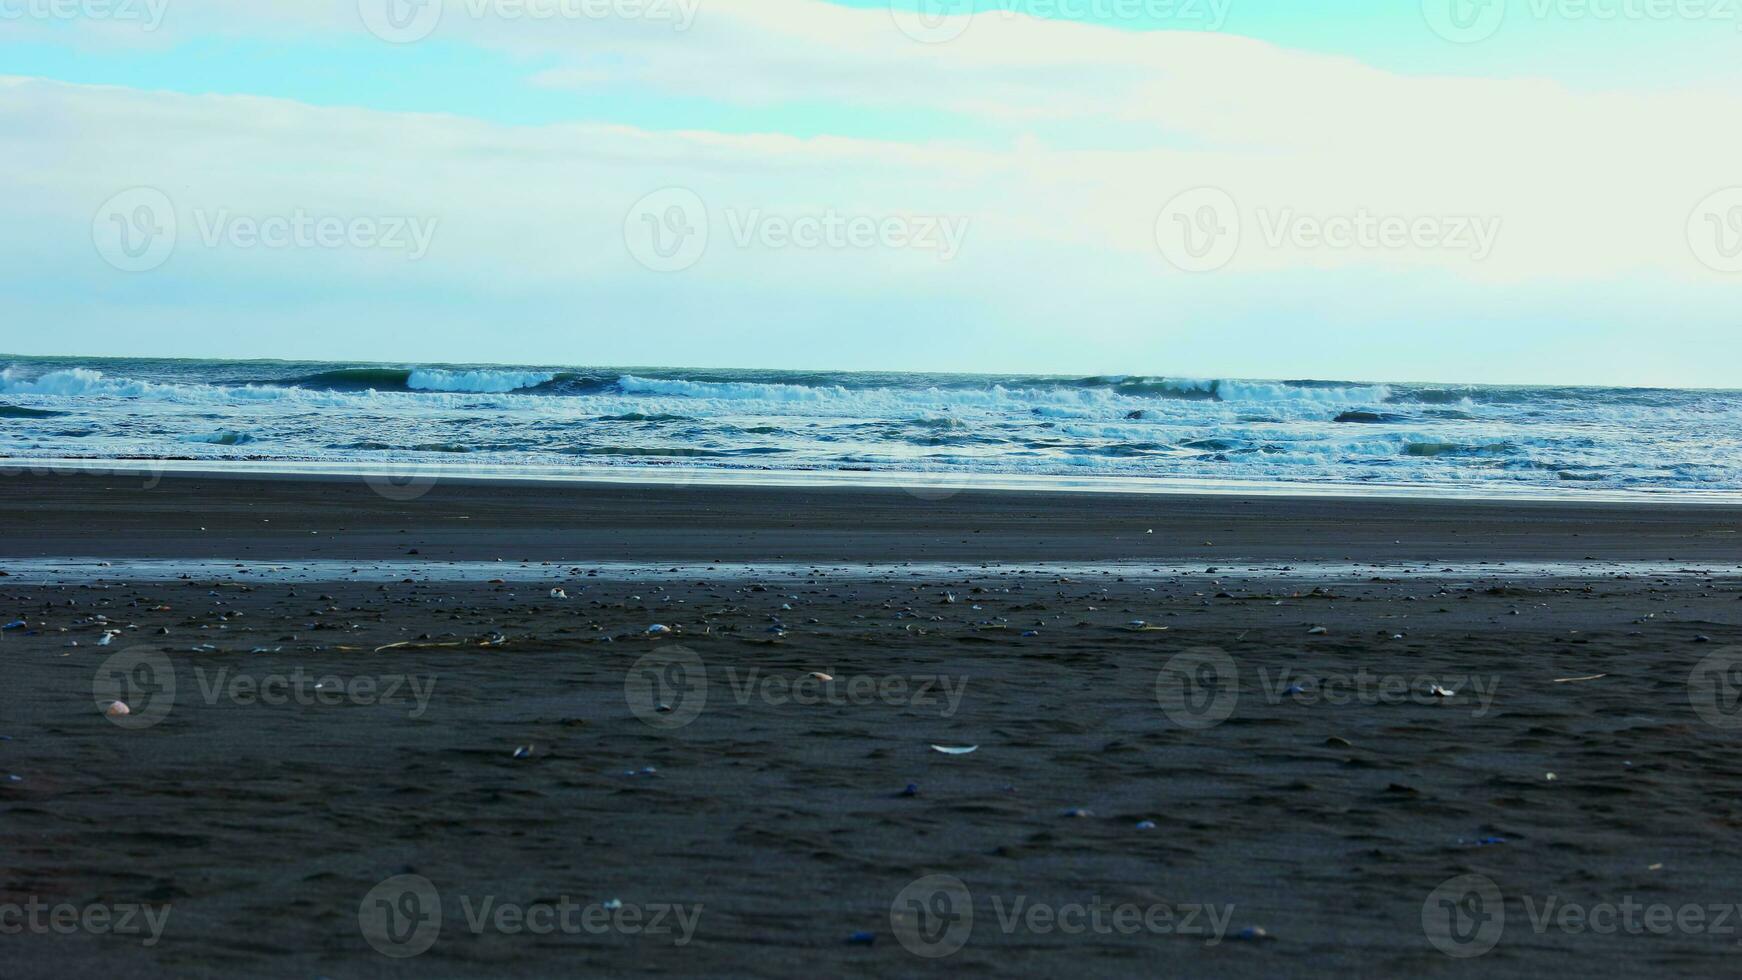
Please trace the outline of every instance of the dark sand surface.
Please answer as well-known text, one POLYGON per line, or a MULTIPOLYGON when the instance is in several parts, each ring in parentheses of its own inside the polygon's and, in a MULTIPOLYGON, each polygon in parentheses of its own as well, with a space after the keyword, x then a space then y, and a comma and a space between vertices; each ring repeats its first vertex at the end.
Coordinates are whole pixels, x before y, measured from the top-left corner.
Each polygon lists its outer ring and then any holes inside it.
POLYGON ((149 491, 119 478, 17 477, 0 481, 0 570, 42 557, 212 559, 189 578, 154 582, 17 570, 0 584, 0 663, 0 927, 7 904, 170 908, 155 946, 132 934, 0 934, 0 976, 152 976, 1003 975, 1158 976, 1732 976, 1742 947, 1742 722, 1729 655, 1742 652, 1742 578, 1700 570, 1742 561, 1738 508, 966 493, 932 501, 901 492, 440 485, 416 501, 390 501, 355 483, 172 479, 149 491), (421 956, 389 959, 365 941, 358 908, 384 879, 425 877, 443 898, 440 935, 421 956), (1458 960, 1432 945, 1422 915, 1437 887, 1467 874, 1493 882, 1504 926, 1492 952, 1458 960), (961 563, 955 572, 633 578, 586 574, 589 562, 908 561, 961 563), (961 950, 933 961, 903 947, 914 919, 890 912, 905 888, 929 874, 958 877, 972 895, 973 926, 961 950), (533 935, 468 924, 468 905, 557 903, 664 917, 657 931, 533 935), (308 559, 428 561, 427 582, 261 581, 214 562, 308 559), (115 653, 169 665, 176 696, 153 674, 132 694, 145 728, 104 719, 93 686, 115 653), (1568 562, 1561 574, 1369 572, 1314 579, 1309 562, 1568 562), (1191 573, 1013 575, 980 562, 1202 561, 1191 573), (1105 931, 1066 932, 1046 918, 1001 921, 1015 903, 1063 911, 1100 902, 1105 931), (441 581, 441 561, 506 559, 503 583, 441 581), (288 678, 270 705, 233 686, 288 678), (1287 581, 1246 570, 1265 561, 1302 563, 1287 581), (1686 563, 1687 570, 1643 573, 1616 562, 1686 563), (981 748, 946 757, 931 744, 981 748))
POLYGON ((511 484, 446 481, 433 486, 383 487, 390 498, 359 479, 322 479, 24 475, 0 478, 0 516, 11 531, 0 543, 2 557, 399 558, 415 546, 427 560, 676 561, 890 561, 1039 562, 1130 560, 1419 561, 1581 560, 1742 562, 1742 504, 1661 504, 1101 494, 820 488, 812 490, 594 484, 511 484))

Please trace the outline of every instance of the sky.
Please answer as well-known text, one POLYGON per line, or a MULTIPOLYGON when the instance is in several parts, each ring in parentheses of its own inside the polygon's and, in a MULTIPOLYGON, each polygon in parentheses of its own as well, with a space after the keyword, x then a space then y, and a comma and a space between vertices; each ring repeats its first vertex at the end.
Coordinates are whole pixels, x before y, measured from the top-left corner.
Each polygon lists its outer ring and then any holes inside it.
POLYGON ((1742 387, 1742 0, 892 0, 194 0, 0 0, 0 353, 430 362, 848 369, 1742 387))

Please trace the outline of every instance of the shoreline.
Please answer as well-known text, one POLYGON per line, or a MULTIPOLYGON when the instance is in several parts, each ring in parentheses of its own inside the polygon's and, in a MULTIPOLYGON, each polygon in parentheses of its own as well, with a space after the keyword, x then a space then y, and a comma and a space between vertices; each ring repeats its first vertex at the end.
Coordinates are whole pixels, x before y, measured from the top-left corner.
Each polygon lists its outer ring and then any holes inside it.
POLYGON ((1718 583, 1742 581, 1742 564, 1635 562, 1483 562, 1446 565, 1436 562, 1375 562, 1359 564, 1300 562, 1283 565, 1234 559, 1207 568, 1203 563, 1058 563, 1013 565, 989 563, 899 562, 839 564, 814 562, 689 563, 445 561, 437 562, 342 559, 237 562, 231 559, 122 558, 72 556, 47 559, 0 558, 0 570, 21 585, 54 586, 161 582, 192 579, 260 583, 324 582, 524 585, 574 579, 590 582, 678 582, 703 578, 726 582, 762 581, 772 583, 971 579, 1003 585, 1116 577, 1121 582, 1153 583, 1236 578, 1246 581, 1296 585, 1381 580, 1463 585, 1500 581, 1587 582, 1649 578, 1670 581, 1695 580, 1718 583))
POLYGON ((1443 973, 1449 960, 1423 918, 1448 886, 1478 874, 1502 893, 1507 923, 1489 972, 1541 977, 1583 952, 1592 977, 1713 974, 1733 960, 1734 934, 1635 936, 1530 930, 1526 903, 1550 895, 1595 908, 1642 893, 1670 910, 1730 901, 1742 866, 1725 799, 1742 708, 1718 696, 1742 648, 1742 507, 1629 503, 802 487, 442 481, 409 489, 350 477, 0 475, 0 656, 9 677, 0 742, 0 817, 15 829, 14 870, 0 903, 146 908, 160 916, 148 948, 123 935, 19 935, 7 948, 19 975, 389 975, 397 948, 360 914, 413 879, 441 898, 434 943, 403 968, 430 978, 498 974, 912 976, 928 963, 914 952, 910 897, 941 874, 961 883, 978 918, 950 967, 1113 978, 1161 972, 1272 978, 1307 960, 1347 975, 1443 973), (472 923, 464 901, 521 909, 569 899, 590 909, 686 909, 683 933, 526 934, 472 923), (1050 909, 1217 910, 1208 929, 1087 937, 999 916, 1014 902, 1050 909))
POLYGON ((1321 483, 1292 481, 983 472, 743 469, 672 466, 543 466, 500 464, 269 460, 133 459, 50 457, 0 457, 0 476, 83 475, 140 478, 150 483, 171 475, 219 480, 365 481, 414 490, 439 483, 520 486, 604 484, 653 487, 696 486, 785 489, 835 488, 949 494, 973 491, 1154 496, 1226 496, 1473 501, 1742 506, 1742 489, 1703 490, 1647 488, 1624 490, 1571 487, 1556 489, 1525 484, 1321 483))

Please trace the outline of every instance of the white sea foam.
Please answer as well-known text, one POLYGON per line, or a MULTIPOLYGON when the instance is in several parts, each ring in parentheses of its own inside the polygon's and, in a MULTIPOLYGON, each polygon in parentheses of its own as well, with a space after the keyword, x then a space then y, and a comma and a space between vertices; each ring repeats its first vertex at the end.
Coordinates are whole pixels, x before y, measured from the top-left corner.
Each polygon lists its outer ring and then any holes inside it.
POLYGON ((1742 488, 1742 397, 1734 393, 1468 388, 1147 378, 975 380, 731 372, 659 377, 595 371, 570 375, 547 369, 212 365, 63 360, 19 363, 0 372, 0 392, 13 407, 62 413, 38 418, 17 411, 0 422, 0 456, 191 456, 203 459, 414 461, 465 459, 491 465, 547 466, 582 463, 899 470, 1301 480, 1343 483, 1585 485, 1607 488, 1742 488), (1337 421, 1345 412, 1361 412, 1360 421, 1337 421))
POLYGON ((555 380, 555 372, 532 372, 489 370, 474 370, 462 372, 430 368, 418 368, 411 372, 407 384, 410 389, 445 392, 486 393, 506 393, 534 387, 555 380))
POLYGON ((129 397, 145 396, 150 390, 160 390, 164 387, 143 382, 117 381, 105 378, 102 372, 83 368, 50 372, 34 378, 28 378, 15 368, 8 368, 0 372, 0 393, 71 396, 88 395, 109 395, 129 397))

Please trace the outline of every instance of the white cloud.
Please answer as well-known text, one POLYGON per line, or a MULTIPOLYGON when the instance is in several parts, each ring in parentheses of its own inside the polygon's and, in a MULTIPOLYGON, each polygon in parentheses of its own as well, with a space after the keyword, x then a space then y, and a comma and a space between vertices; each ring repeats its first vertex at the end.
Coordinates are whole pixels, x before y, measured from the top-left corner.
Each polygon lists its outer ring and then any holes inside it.
MULTIPOLYGON (((188 95, 0 78, 0 146, 16 192, 0 200, 0 249, 11 255, 47 255, 105 282, 90 245, 92 214, 117 190, 155 186, 175 201, 183 240, 161 273, 193 289, 301 282, 341 292, 507 295, 589 289, 608 295, 616 316, 644 297, 707 286, 778 304, 787 296, 873 297, 896 308, 964 304, 1016 332, 1083 308, 1085 291, 1136 317, 1247 320, 1285 284, 1321 274, 1319 308, 1364 312, 1387 304, 1373 289, 1456 295, 1497 315, 1578 283, 1596 316, 1607 290, 1682 284, 1711 299, 1737 281, 1698 261, 1687 230, 1694 207, 1719 188, 1742 184, 1742 92, 1578 92, 1546 81, 1397 76, 1353 61, 1201 32, 1141 33, 993 15, 948 44, 919 44, 895 29, 887 13, 790 0, 703 6, 686 34, 643 23, 536 24, 446 15, 440 35, 527 55, 527 83, 556 88, 640 85, 673 94, 746 104, 823 103, 837 112, 943 110, 992 128, 995 139, 862 139, 658 131, 603 125, 510 126, 477 119, 312 106, 268 98, 188 95), (358 218, 405 216, 439 222, 428 258, 412 265, 390 252, 271 251, 204 246, 194 229, 217 212, 261 218, 300 212, 358 218), (732 228, 828 217, 960 221, 966 236, 952 261, 920 248, 772 246, 756 233, 740 248, 732 228), (625 242, 625 218, 644 194, 668 185, 694 189, 708 207, 712 237, 703 261, 664 277, 645 271, 625 242), (1157 246, 1157 218, 1179 193, 1204 186, 1225 190, 1242 230, 1239 248, 1218 271, 1186 274, 1157 246), (1453 238, 1464 221, 1473 247, 1325 247, 1312 237, 1376 223, 1453 238)), ((210 30, 360 35, 355 3, 230 3, 179 0, 160 33, 172 39, 210 30)), ((1197 226, 1198 209, 1163 220, 1163 233, 1197 226)))

